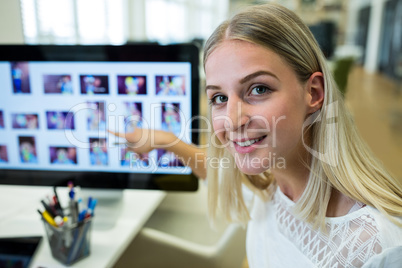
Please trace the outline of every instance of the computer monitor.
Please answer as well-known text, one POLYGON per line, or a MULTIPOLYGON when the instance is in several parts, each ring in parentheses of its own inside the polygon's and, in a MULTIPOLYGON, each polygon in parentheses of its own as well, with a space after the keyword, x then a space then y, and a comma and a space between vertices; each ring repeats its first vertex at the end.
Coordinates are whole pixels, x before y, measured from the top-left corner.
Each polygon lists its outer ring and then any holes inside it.
POLYGON ((107 133, 107 129, 120 132, 131 131, 138 127, 161 129, 174 132, 178 137, 187 142, 198 143, 198 123, 195 119, 199 112, 199 52, 196 46, 190 44, 160 45, 154 44, 133 44, 118 46, 105 45, 89 46, 25 45, 0 45, 0 184, 66 186, 68 181, 86 188, 109 189, 149 189, 183 191, 196 191, 198 186, 198 181, 189 168, 179 161, 175 156, 164 150, 156 150, 140 155, 131 152, 125 144, 119 144, 119 139, 107 133))

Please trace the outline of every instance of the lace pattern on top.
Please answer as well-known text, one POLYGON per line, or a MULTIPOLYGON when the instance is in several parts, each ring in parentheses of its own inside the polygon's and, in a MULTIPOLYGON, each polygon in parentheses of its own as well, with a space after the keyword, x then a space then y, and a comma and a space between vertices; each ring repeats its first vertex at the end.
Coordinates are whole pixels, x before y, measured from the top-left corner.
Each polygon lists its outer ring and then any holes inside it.
MULTIPOLYGON (((311 261, 319 267, 337 268, 344 267, 360 267, 371 257, 381 252, 382 248, 379 238, 379 231, 374 219, 370 214, 357 212, 356 217, 348 217, 344 220, 340 220, 328 218, 326 222, 327 233, 325 234, 314 229, 308 224, 297 219, 291 212, 293 204, 289 204, 293 201, 286 200, 287 197, 278 189, 273 200, 275 206, 277 206, 276 215, 278 227, 279 231, 305 255, 311 261)), ((346 216, 353 216, 349 214, 346 216)))

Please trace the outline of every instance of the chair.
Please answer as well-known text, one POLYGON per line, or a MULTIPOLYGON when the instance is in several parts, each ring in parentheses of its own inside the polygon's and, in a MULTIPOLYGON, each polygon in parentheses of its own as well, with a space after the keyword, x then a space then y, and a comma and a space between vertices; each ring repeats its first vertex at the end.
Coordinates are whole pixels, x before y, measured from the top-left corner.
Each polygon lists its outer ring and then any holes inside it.
POLYGON ((237 224, 226 224, 220 221, 215 231, 211 228, 207 219, 207 199, 206 186, 201 183, 198 192, 194 193, 169 193, 164 201, 151 217, 144 227, 128 247, 124 254, 117 263, 115 267, 142 267, 146 268, 161 267, 167 268, 171 267, 212 268, 240 268, 245 257, 245 243, 246 229, 237 224))

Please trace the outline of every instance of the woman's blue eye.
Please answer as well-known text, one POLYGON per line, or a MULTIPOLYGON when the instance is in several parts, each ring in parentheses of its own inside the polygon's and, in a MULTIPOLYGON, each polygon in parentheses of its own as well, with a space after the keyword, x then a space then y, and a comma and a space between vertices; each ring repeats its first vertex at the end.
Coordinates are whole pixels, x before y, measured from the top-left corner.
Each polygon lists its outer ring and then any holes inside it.
POLYGON ((225 102, 229 99, 225 96, 223 95, 220 95, 216 96, 211 99, 211 103, 214 104, 220 104, 225 102))
POLYGON ((259 95, 267 93, 269 90, 270 89, 264 86, 257 86, 253 88, 251 92, 251 95, 259 95))

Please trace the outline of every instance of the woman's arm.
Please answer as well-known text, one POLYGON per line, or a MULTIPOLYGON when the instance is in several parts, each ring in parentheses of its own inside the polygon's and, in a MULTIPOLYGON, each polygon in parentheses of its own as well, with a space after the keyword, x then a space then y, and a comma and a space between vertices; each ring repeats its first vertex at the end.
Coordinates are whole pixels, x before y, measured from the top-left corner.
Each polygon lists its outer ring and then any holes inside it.
POLYGON ((126 139, 128 148, 134 152, 139 154, 148 152, 154 149, 163 149, 174 153, 184 165, 189 166, 197 177, 204 179, 206 178, 206 154, 205 150, 201 149, 194 145, 186 143, 181 140, 172 133, 166 131, 141 128, 136 128, 134 132, 126 133, 119 133, 108 130, 108 132, 116 136, 126 139))

